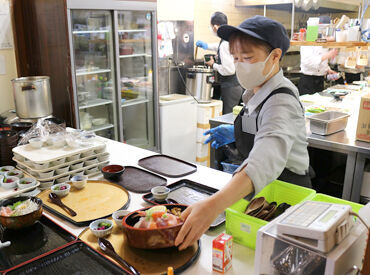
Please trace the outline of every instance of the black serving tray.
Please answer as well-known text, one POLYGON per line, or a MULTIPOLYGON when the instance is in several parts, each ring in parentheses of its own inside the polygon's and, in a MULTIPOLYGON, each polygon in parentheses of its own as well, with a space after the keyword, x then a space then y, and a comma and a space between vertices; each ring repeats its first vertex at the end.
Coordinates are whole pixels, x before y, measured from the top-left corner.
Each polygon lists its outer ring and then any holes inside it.
POLYGON ((143 158, 138 161, 139 166, 140 166, 153 172, 162 175, 166 177, 170 177, 174 178, 181 177, 191 174, 197 171, 197 166, 191 163, 169 156, 161 154, 157 154, 159 155, 155 155, 143 158))
POLYGON ((5 270, 53 250, 77 239, 73 235, 57 225, 53 222, 44 216, 42 216, 40 220, 30 227, 18 230, 14 230, 5 228, 0 225, 0 239, 2 242, 11 241, 11 245, 0 249, 0 270, 5 270))
POLYGON ((139 193, 145 193, 150 191, 153 187, 158 186, 166 185, 168 181, 164 178, 149 171, 144 170, 140 168, 131 166, 126 166, 124 171, 122 175, 118 179, 114 180, 110 180, 110 182, 117 184, 132 192, 139 193))
POLYGON ((97 274, 101 275, 120 274, 131 274, 124 270, 93 249, 83 242, 78 241, 43 257, 7 271, 4 274, 12 274, 23 275, 28 274, 47 275, 58 274, 56 275, 86 274, 97 274))
MULTIPOLYGON (((146 201, 152 204, 167 204, 172 203, 175 201, 180 204, 190 205, 196 202, 204 199, 212 195, 218 191, 217 189, 191 181, 186 179, 181 180, 167 186, 170 190, 170 192, 167 199, 171 199, 173 200, 157 201, 155 200, 152 193, 145 194, 142 198, 146 201)), ((221 213, 211 225, 210 228, 212 229, 224 223, 225 221, 225 213, 221 213)))

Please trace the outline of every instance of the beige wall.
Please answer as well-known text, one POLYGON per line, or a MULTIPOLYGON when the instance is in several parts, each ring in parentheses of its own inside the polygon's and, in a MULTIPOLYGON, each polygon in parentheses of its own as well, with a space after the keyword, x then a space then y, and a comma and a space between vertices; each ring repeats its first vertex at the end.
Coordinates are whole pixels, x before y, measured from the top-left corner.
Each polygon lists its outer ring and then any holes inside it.
POLYGON ((14 49, 3 49, 1 50, 0 51, 0 55, 5 57, 5 71, 6 69, 5 75, 1 74, 0 75, 0 113, 1 113, 7 110, 14 108, 14 102, 12 94, 12 90, 11 79, 17 77, 16 66, 15 56, 14 49))
POLYGON ((158 0, 157 5, 157 14, 158 20, 162 21, 169 20, 188 20, 193 21, 194 19, 194 4, 197 0, 158 0))

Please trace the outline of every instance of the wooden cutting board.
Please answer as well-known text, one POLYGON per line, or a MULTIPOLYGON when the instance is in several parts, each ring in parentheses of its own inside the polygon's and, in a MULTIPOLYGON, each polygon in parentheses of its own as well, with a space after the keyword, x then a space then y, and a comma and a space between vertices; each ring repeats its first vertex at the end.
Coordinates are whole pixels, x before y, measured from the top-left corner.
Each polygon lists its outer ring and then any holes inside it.
MULTIPOLYGON (((171 266, 176 272, 180 272, 184 270, 189 266, 195 262, 200 251, 200 245, 197 243, 180 252, 176 247, 163 249, 149 250, 133 248, 128 245, 123 230, 115 224, 112 233, 105 238, 111 242, 114 248, 119 255, 138 270, 142 274, 167 274, 167 269, 171 266)), ((88 228, 80 234, 79 238, 86 243, 95 249, 103 253, 98 244, 98 239, 88 228)))
POLYGON ((129 192, 121 186, 105 181, 99 181, 89 180, 84 188, 80 190, 75 188, 71 184, 71 189, 68 195, 61 198, 63 203, 74 210, 77 214, 74 218, 57 205, 51 203, 48 196, 52 190, 46 190, 42 192, 37 196, 42 200, 45 207, 61 217, 77 225, 83 225, 93 220, 108 216, 127 205, 129 201, 129 192))

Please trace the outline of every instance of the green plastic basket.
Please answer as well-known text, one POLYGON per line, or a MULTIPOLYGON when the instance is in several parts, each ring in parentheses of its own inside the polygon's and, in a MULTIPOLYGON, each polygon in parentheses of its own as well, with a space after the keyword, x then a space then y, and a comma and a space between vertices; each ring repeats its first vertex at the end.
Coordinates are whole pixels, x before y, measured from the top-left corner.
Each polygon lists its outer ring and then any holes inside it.
POLYGON ((359 211, 364 205, 352 202, 334 197, 327 195, 318 193, 313 197, 312 201, 326 202, 331 203, 340 204, 349 205, 352 207, 352 211, 358 214, 359 211))
MULTIPOLYGON (((255 250, 257 232, 259 228, 267 224, 269 222, 244 214, 245 209, 249 203, 247 200, 241 199, 230 207, 226 209, 226 232, 233 236, 233 240, 236 242, 251 248, 255 250)), ((264 197, 270 203, 274 201, 278 204, 285 202, 291 205, 295 205, 301 202, 312 199, 316 194, 315 190, 299 186, 276 180, 265 187, 254 197, 264 197)))

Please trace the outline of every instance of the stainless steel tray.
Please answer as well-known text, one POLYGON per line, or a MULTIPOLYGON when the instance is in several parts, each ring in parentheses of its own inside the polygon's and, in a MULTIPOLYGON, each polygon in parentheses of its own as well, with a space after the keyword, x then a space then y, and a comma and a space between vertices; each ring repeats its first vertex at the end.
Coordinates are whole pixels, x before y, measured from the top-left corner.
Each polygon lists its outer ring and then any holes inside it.
POLYGON ((310 129, 312 133, 320 135, 329 135, 340 131, 345 129, 347 125, 349 114, 341 112, 335 111, 328 111, 322 113, 316 114, 309 117, 307 117, 310 121, 310 129))

